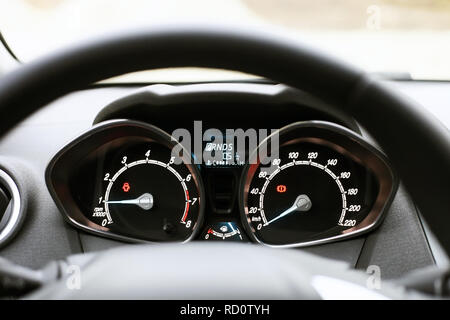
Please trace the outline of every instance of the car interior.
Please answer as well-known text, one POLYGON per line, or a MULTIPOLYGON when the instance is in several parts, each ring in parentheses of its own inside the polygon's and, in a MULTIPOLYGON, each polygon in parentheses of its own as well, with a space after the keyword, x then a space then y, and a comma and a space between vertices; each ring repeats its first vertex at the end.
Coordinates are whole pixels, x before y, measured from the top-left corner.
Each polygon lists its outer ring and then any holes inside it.
POLYGON ((173 299, 177 300, 356 299, 447 299, 450 295, 449 269, 450 239, 450 64, 447 59, 433 61, 447 78, 424 79, 396 72, 374 72, 324 46, 317 46, 283 29, 213 23, 180 22, 114 30, 69 43, 23 61, 6 29, 0 24, 0 260, 0 299, 173 299))

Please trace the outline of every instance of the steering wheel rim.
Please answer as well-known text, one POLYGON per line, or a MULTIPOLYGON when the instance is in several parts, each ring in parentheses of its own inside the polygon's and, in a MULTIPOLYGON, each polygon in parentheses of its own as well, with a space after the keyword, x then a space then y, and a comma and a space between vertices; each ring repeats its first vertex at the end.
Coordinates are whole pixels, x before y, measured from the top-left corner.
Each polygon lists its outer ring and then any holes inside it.
POLYGON ((27 116, 57 98, 95 82, 123 74, 143 70, 170 67, 199 67, 228 69, 257 75, 277 81, 320 97, 344 113, 353 117, 374 137, 391 160, 406 188, 410 193, 428 224, 446 251, 450 256, 450 234, 446 228, 450 223, 450 181, 449 177, 450 149, 449 131, 419 106, 394 92, 362 71, 282 37, 253 30, 241 31, 229 28, 182 27, 178 26, 124 33, 80 44, 29 63, 2 78, 0 85, 0 114, 9 116, 0 118, 0 137, 27 116), (434 188, 432 197, 422 191, 434 188))

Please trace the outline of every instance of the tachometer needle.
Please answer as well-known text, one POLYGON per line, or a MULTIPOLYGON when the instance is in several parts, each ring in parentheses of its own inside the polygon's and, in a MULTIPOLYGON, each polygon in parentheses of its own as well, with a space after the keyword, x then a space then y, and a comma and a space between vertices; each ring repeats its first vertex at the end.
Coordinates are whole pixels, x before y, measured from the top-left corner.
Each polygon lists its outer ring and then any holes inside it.
POLYGON ((293 205, 289 208, 277 216, 266 223, 265 226, 269 225, 269 224, 282 218, 295 211, 304 212, 308 211, 312 208, 312 203, 310 199, 307 195, 303 194, 297 197, 293 205))
POLYGON ((140 207, 145 210, 148 210, 152 208, 154 204, 153 196, 149 193, 144 193, 139 197, 135 199, 122 200, 112 201, 105 201, 105 203, 112 204, 129 204, 136 205, 140 207))

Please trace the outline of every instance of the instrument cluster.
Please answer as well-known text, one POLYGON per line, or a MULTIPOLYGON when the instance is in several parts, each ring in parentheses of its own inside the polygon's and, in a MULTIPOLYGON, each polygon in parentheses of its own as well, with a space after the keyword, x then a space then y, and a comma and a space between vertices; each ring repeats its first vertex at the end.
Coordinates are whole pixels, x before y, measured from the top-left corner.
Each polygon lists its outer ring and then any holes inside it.
POLYGON ((187 138, 187 130, 170 133, 144 122, 128 120, 109 120, 98 124, 58 152, 48 166, 45 178, 51 194, 66 220, 77 228, 106 237, 133 242, 184 242, 193 240, 210 241, 240 241, 255 242, 277 247, 310 245, 340 240, 369 231, 379 225, 397 188, 397 180, 386 157, 358 134, 338 124, 322 121, 306 121, 294 123, 265 134, 257 129, 257 141, 246 135, 247 131, 235 131, 246 136, 243 140, 227 131, 205 130, 200 144, 187 138))

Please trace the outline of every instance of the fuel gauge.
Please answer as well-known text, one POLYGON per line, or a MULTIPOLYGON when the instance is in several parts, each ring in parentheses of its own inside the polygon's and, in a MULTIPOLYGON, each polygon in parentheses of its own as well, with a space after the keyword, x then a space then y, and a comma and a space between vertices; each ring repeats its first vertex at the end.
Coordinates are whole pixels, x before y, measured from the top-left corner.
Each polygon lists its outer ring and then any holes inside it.
POLYGON ((206 229, 202 236, 202 240, 210 240, 215 241, 219 240, 228 241, 247 241, 246 237, 242 234, 237 226, 235 222, 219 222, 212 225, 206 229))

